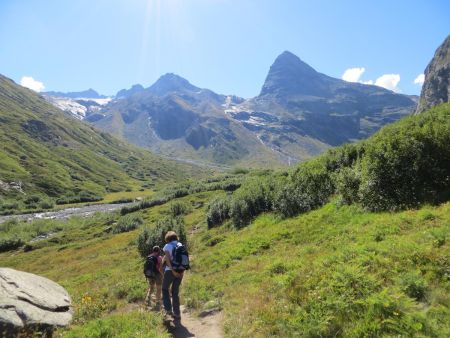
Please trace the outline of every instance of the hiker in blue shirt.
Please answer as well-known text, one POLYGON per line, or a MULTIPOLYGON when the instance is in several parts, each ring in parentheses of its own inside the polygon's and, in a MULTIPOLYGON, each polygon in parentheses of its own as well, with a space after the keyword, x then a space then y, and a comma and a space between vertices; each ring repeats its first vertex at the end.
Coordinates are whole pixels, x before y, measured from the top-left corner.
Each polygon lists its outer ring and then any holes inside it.
POLYGON ((171 316, 175 319, 180 319, 181 317, 180 311, 179 290, 182 280, 184 271, 176 272, 172 265, 173 259, 173 253, 179 242, 177 234, 173 231, 169 231, 165 236, 165 240, 166 244, 163 249, 165 255, 163 261, 165 265, 162 288, 163 303, 166 314, 171 316), (171 293, 169 292, 169 288, 171 288, 171 293))

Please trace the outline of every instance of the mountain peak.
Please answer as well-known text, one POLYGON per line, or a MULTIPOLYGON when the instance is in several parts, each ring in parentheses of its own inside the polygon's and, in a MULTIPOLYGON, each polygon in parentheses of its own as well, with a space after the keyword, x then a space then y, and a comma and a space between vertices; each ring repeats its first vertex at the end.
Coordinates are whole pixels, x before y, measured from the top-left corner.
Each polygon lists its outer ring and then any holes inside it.
POLYGON ((161 96, 163 96, 169 93, 174 92, 199 91, 200 89, 191 84, 189 81, 182 77, 173 73, 166 73, 159 78, 152 86, 150 86, 148 90, 154 94, 161 96))
POLYGON ((288 51, 283 51, 275 60, 270 69, 263 86, 260 95, 271 95, 282 96, 287 95, 291 92, 297 93, 302 92, 306 95, 312 95, 310 81, 320 75, 310 66, 304 62, 296 55, 288 51))

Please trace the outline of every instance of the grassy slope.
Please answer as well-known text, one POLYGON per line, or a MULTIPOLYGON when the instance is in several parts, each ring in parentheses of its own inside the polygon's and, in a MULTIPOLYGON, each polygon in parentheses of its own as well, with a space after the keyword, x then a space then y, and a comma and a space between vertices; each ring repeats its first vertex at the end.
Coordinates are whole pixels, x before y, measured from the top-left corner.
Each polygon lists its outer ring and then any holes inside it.
MULTIPOLYGON (((7 78, 0 76, 0 142, 2 146, 0 153, 0 180, 7 183, 21 181, 27 193, 41 193, 51 196, 59 196, 82 191, 89 191, 102 196, 108 192, 121 191, 140 188, 144 184, 148 187, 153 187, 161 182, 180 180, 198 173, 198 168, 162 159, 148 152, 129 145, 116 139, 66 115, 29 90, 17 85, 7 78)), ((15 191, 11 190, 7 192, 0 192, 9 196, 15 191)))
POLYGON ((266 337, 270 336, 291 337, 346 336, 350 337, 394 335, 449 337, 450 280, 449 269, 450 245, 448 238, 450 227, 450 204, 396 213, 366 213, 353 206, 338 207, 331 203, 318 210, 290 219, 281 221, 271 214, 261 215, 248 228, 238 231, 230 231, 222 227, 205 232, 196 242, 196 263, 185 294, 188 304, 198 308, 219 297, 226 314, 225 330, 229 337, 266 337))
MULTIPOLYGON (((281 220, 272 214, 261 215, 248 227, 238 231, 223 226, 212 230, 206 228, 203 204, 221 192, 208 192, 187 196, 180 200, 193 205, 191 213, 185 216, 194 262, 192 271, 188 274, 183 287, 184 303, 197 310, 218 306, 224 309, 226 320, 224 324, 227 336, 235 337, 300 336, 361 336, 402 335, 449 336, 449 269, 450 246, 447 238, 450 228, 450 204, 396 213, 366 213, 353 206, 337 207, 333 202, 320 209, 292 219, 281 220)), ((136 312, 144 295, 145 283, 141 275, 141 263, 134 244, 139 230, 116 235, 105 233, 105 228, 118 216, 97 216, 86 219, 76 219, 66 224, 66 230, 47 240, 35 244, 35 250, 26 253, 18 251, 0 254, 0 265, 37 273, 51 278, 65 286, 73 297, 76 315, 74 324, 66 334, 76 336, 97 336, 93 333, 108 327, 116 334, 141 330, 143 321, 151 321, 157 329, 148 336, 163 335, 162 319, 155 314, 149 314, 144 319, 136 312), (119 329, 117 323, 129 323, 119 329)), ((146 224, 150 226, 170 208, 168 204, 141 211, 146 224)))
MULTIPOLYGON (((142 263, 136 247, 136 240, 139 230, 114 235, 104 231, 120 216, 116 214, 103 215, 99 214, 89 218, 73 218, 67 221, 38 220, 35 224, 45 232, 45 224, 52 224, 53 229, 57 224, 62 230, 50 238, 33 244, 33 250, 28 252, 20 250, 0 254, 0 266, 5 266, 42 275, 56 281, 65 287, 72 297, 75 311, 74 324, 66 333, 70 337, 99 337, 100 330, 112 330, 110 336, 130 337, 139 332, 148 332, 143 337, 165 337, 165 331, 162 325, 162 318, 154 313, 139 315, 146 288, 146 283, 142 275, 142 263)), ((216 192, 206 192, 187 196, 179 200, 192 206, 191 211, 185 218, 187 228, 192 229, 198 224, 204 222, 205 204, 216 192)), ((170 202, 165 205, 145 210, 142 214, 146 226, 151 226, 169 210, 170 202)), ((14 226, 29 227, 25 223, 14 226)))

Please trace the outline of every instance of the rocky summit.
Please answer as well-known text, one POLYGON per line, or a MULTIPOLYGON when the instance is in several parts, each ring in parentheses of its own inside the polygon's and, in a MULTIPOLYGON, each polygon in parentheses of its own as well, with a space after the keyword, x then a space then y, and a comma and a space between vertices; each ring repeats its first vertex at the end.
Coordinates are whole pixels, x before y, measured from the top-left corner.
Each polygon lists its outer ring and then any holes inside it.
POLYGON ((425 69, 425 81, 423 85, 418 106, 417 107, 416 113, 420 113, 436 105, 441 104, 446 102, 450 102, 450 34, 436 51, 434 57, 425 69))

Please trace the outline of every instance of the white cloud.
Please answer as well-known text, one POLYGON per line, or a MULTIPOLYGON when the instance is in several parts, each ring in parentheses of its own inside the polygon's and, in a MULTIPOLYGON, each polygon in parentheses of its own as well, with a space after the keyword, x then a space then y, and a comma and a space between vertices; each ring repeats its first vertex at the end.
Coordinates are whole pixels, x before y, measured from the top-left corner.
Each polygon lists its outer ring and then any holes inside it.
POLYGON ((34 79, 30 76, 23 76, 21 79, 20 84, 24 87, 28 88, 34 91, 39 92, 43 91, 45 88, 44 84, 41 82, 34 79))
POLYGON ((375 81, 375 85, 391 90, 395 92, 400 92, 400 90, 397 86, 400 81, 400 75, 398 74, 385 74, 381 76, 375 81))
POLYGON ((414 83, 415 84, 423 85, 425 79, 425 75, 423 74, 424 73, 420 74, 415 78, 414 83))
POLYGON ((365 72, 365 68, 363 67, 357 67, 355 68, 350 68, 346 70, 345 71, 342 76, 342 79, 349 82, 360 82, 360 78, 363 73, 365 72))
MULTIPOLYGON (((348 82, 355 82, 368 85, 376 85, 395 92, 401 92, 397 86, 400 81, 400 74, 386 74, 382 75, 375 80, 361 80, 361 76, 362 76, 366 69, 363 67, 356 67, 354 68, 350 68, 346 69, 342 76, 342 79, 348 82)), ((414 83, 423 84, 423 79, 424 75, 422 74, 415 79, 414 83), (422 82, 417 82, 421 80, 422 82)))

